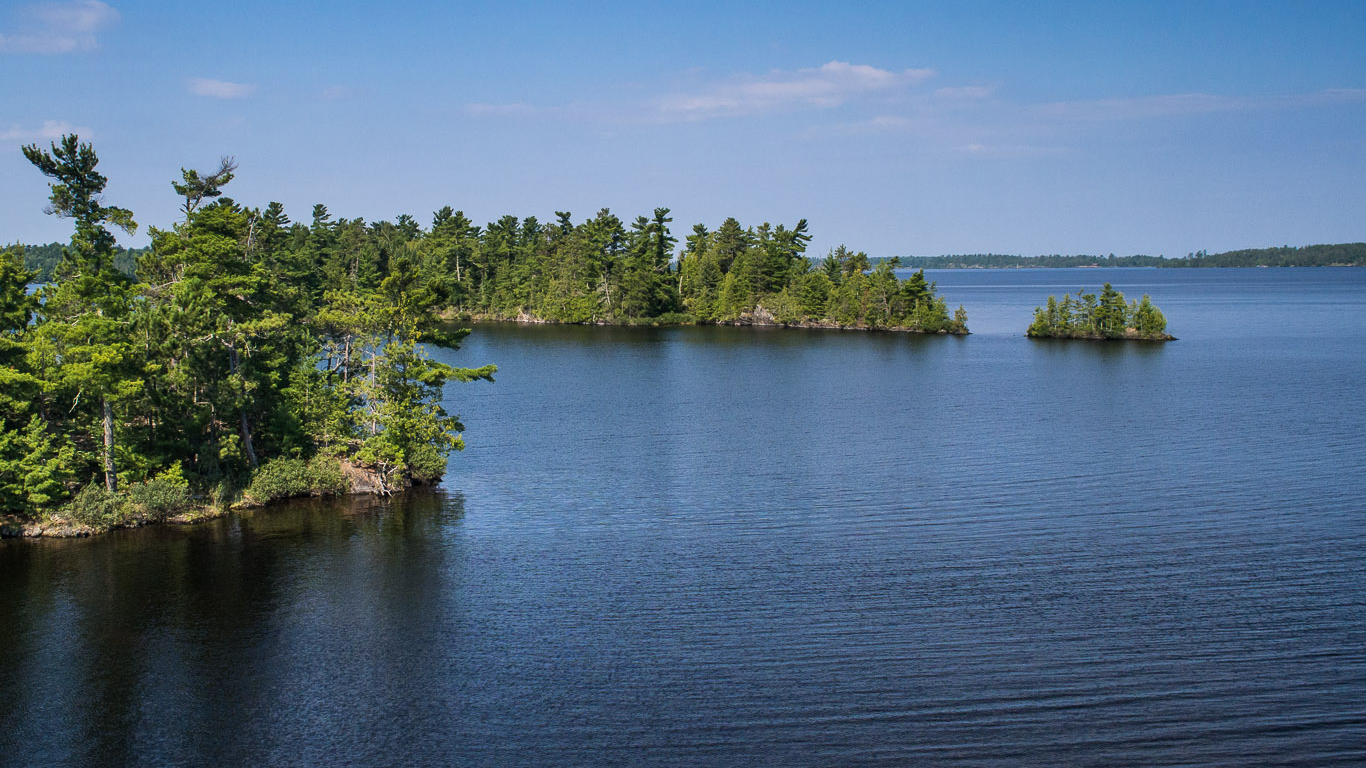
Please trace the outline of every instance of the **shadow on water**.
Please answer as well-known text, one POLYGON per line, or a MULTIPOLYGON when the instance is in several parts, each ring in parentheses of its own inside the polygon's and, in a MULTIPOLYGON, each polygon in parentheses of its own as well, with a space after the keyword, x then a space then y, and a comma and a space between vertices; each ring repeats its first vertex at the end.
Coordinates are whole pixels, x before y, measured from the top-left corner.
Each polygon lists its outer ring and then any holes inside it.
POLYGON ((253 762, 251 751, 270 741, 259 734, 244 743, 239 737, 272 713, 278 691, 266 660, 301 629, 299 653, 326 646, 327 638, 311 638, 296 619, 330 607, 361 604, 381 614, 361 617, 380 624, 410 622, 414 599, 434 591, 444 551, 436 542, 463 518, 463 496, 423 488, 387 500, 363 496, 295 501, 190 527, 165 526, 111 533, 90 539, 0 542, 0 581, 5 590, 0 619, 0 764, 141 764, 151 757, 192 762, 195 755, 218 754, 233 762, 253 762))
POLYGON ((751 346, 763 349, 782 348, 807 349, 813 344, 866 342, 917 347, 950 339, 961 343, 967 337, 944 334, 909 333, 896 331, 768 326, 696 325, 662 326, 635 326, 568 324, 526 324, 511 322, 482 322, 477 324, 454 323, 451 328, 471 328, 477 333, 483 331, 495 334, 501 344, 509 342, 534 346, 559 347, 567 343, 588 346, 644 346, 665 344, 679 341, 689 344, 732 346, 751 346))
POLYGON ((1064 357, 1106 361, 1114 361, 1130 359, 1148 359, 1159 358, 1165 351, 1166 345, 1173 342, 1134 340, 1122 340, 1029 338, 1029 342, 1033 348, 1055 360, 1064 357))

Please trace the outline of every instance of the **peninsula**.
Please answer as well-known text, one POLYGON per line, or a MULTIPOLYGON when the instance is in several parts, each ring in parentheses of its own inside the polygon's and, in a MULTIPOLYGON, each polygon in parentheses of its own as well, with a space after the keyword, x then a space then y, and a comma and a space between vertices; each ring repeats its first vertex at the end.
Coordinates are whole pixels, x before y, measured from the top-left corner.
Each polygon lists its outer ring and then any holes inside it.
POLYGON ((93 147, 68 134, 48 149, 26 145, 23 155, 51 181, 50 212, 75 221, 75 232, 50 282, 33 295, 19 247, 0 253, 0 512, 2 533, 75 535, 127 525, 213 514, 237 504, 258 504, 289 496, 351 492, 386 493, 443 476, 449 451, 463 449, 462 423, 440 405, 446 381, 491 380, 496 367, 458 368, 430 359, 424 345, 455 347, 468 331, 451 331, 437 316, 451 296, 444 276, 392 226, 376 229, 366 243, 334 238, 331 227, 291 228, 279 205, 248 209, 221 195, 237 169, 230 157, 208 174, 186 169, 171 186, 180 202, 180 220, 168 230, 150 229, 152 246, 137 256, 135 278, 117 269, 114 227, 131 233, 138 228, 130 210, 106 204, 93 147), (360 271, 361 262, 383 270, 360 271))

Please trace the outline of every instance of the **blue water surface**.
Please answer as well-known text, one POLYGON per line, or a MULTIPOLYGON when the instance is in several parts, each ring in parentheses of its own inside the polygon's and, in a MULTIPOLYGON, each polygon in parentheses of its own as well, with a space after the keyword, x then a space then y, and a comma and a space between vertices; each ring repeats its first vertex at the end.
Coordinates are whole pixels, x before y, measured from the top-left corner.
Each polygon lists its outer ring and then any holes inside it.
POLYGON ((1322 765, 1366 763, 1366 419, 1366 269, 1076 270, 928 271, 952 306, 967 307, 969 338, 787 329, 480 325, 451 363, 500 365, 497 384, 451 385, 447 407, 463 416, 468 444, 439 489, 393 498, 301 503, 194 527, 121 531, 91 540, 3 542, 0 555, 0 765, 306 764, 551 766, 1322 765), (1180 340, 1164 344, 1044 341, 1023 338, 1034 308, 1048 296, 1108 282, 1135 299, 1149 293, 1180 340))

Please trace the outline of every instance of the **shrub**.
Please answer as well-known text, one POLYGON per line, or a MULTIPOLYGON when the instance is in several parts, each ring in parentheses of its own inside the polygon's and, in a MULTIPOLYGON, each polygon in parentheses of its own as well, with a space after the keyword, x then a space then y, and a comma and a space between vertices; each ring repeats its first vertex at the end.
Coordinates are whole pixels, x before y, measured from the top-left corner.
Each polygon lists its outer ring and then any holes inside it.
POLYGON ((690 314, 679 312, 666 312, 652 319, 653 323, 660 326, 673 325, 691 325, 696 323, 696 318, 690 314))
POLYGON ((254 474, 245 494, 252 501, 262 503, 285 498, 314 495, 335 495, 347 491, 347 483, 339 463, 336 458, 320 455, 308 461, 301 459, 276 459, 261 466, 254 474))
POLYGON ((192 506, 188 483, 181 473, 181 464, 177 463, 154 478, 143 483, 131 486, 128 491, 128 497, 139 513, 150 519, 159 520, 186 510, 192 506))
POLYGON ((59 510, 58 516, 99 530, 106 530, 127 522, 133 517, 133 511, 124 499, 108 491, 103 485, 93 483, 83 489, 66 505, 59 510))
POLYGON ((430 484, 440 479, 444 474, 447 467, 447 456, 443 451, 432 445, 419 445, 411 447, 408 454, 408 469, 413 481, 422 484, 430 484))
POLYGON ((323 455, 317 455, 308 462, 308 472, 312 482, 312 492, 316 495, 338 495, 346 493, 349 489, 349 485, 340 463, 335 457, 323 455))

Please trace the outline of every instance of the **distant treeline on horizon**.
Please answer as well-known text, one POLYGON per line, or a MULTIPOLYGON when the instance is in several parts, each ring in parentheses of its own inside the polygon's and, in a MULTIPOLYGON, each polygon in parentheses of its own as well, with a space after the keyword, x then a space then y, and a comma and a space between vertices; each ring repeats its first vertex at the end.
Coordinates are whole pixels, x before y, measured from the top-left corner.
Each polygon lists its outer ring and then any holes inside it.
MULTIPOLYGON (((52 243, 43 245, 23 245, 25 267, 36 274, 36 281, 42 283, 52 282, 55 267, 60 263, 65 249, 69 248, 69 243, 52 243)), ((149 249, 126 249, 115 245, 114 265, 121 272, 127 275, 134 275, 137 257, 149 249)))
MULTIPOLYGON (((1366 266, 1366 243, 1345 243, 1241 250, 1210 254, 1203 250, 1177 258, 1142 255, 1050 255, 1028 256, 1004 254, 977 254, 899 257, 899 267, 913 269, 970 269, 1112 267, 1201 268, 1254 267, 1366 266)), ((37 273, 38 282, 49 282, 67 244, 24 245, 26 267, 37 273)), ((116 249, 115 266, 126 274, 133 274, 137 257, 148 249, 116 249)), ((868 260, 873 266, 892 257, 875 257, 868 260)))
POLYGON ((1366 243, 1345 243, 1241 250, 1210 254, 1203 250, 1178 258, 1142 255, 1119 256, 1113 255, 1051 255, 1029 256, 998 254, 981 254, 916 257, 900 257, 900 266, 916 269, 1029 268, 1122 267, 1197 268, 1254 267, 1366 266, 1366 243))

